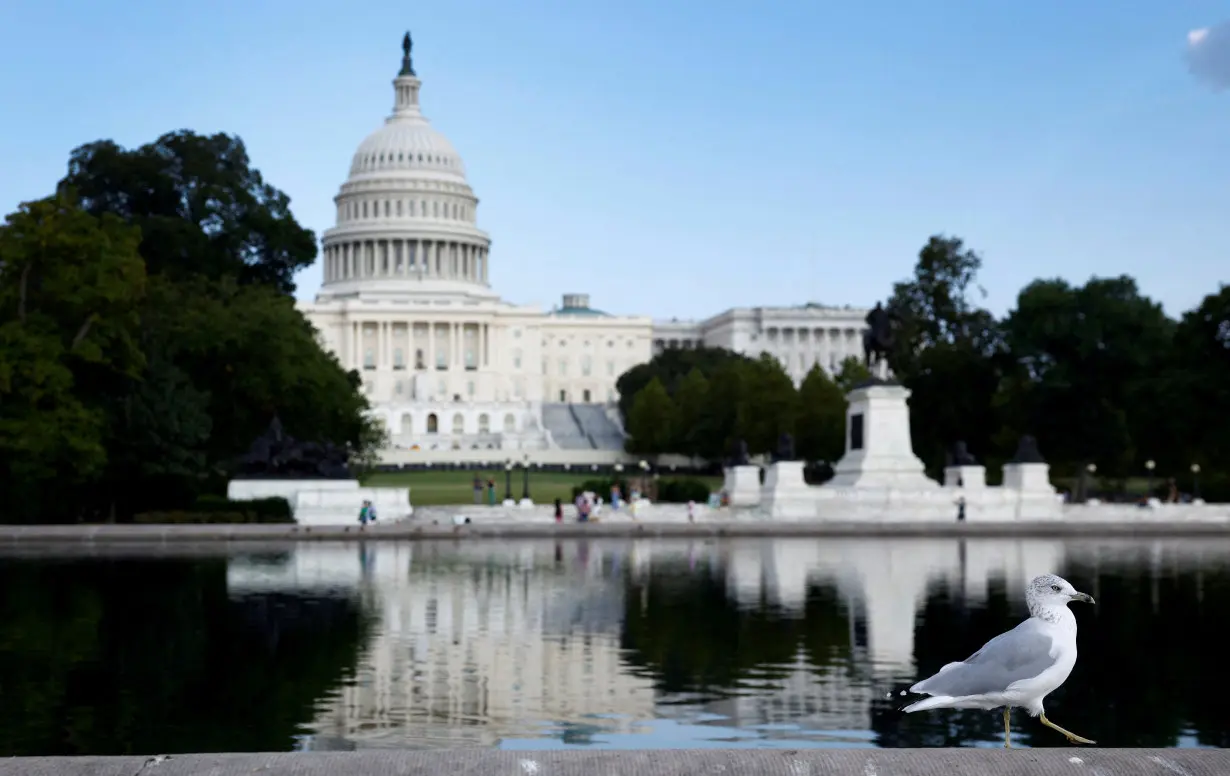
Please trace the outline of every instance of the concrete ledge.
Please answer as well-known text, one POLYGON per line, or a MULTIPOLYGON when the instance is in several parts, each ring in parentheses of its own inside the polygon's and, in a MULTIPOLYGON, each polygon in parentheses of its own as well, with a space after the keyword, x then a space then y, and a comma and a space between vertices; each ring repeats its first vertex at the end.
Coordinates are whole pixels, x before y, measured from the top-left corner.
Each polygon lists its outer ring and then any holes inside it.
POLYGON ((263 776, 372 776, 395 773, 404 776, 488 776, 493 773, 513 776, 677 776, 715 773, 777 776, 1048 776, 1052 774, 1100 776, 1216 776, 1230 773, 1230 750, 1098 749, 1060 747, 1047 749, 781 750, 506 751, 476 748, 439 751, 367 750, 347 753, 201 754, 146 757, 20 758, 0 759, 0 776, 234 776, 259 773, 263 776))
POLYGON ((860 522, 757 522, 655 523, 651 522, 549 523, 478 522, 463 526, 422 524, 412 520, 360 528, 356 525, 325 526, 273 525, 70 525, 24 526, 0 525, 0 547, 39 544, 178 544, 186 542, 216 542, 243 543, 281 541, 404 540, 511 538, 546 538, 655 537, 688 538, 733 537, 770 538, 780 537, 1019 538, 1147 538, 1230 537, 1230 525, 1219 523, 1140 521, 1110 523, 1065 520, 1057 521, 996 523, 860 522))

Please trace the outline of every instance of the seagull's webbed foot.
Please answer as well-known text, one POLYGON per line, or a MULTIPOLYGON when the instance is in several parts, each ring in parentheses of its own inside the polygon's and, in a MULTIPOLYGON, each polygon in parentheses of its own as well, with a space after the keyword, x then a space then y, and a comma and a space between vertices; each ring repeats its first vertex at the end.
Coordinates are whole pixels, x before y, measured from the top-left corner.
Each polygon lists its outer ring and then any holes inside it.
POLYGON ((1004 748, 1008 749, 1011 748, 1010 739, 1010 721, 1011 707, 1006 706, 1003 711, 1004 727, 1004 748))
POLYGON ((1044 712, 1040 716, 1040 721, 1045 725, 1064 735, 1070 743, 1090 744, 1091 745, 1097 743, 1091 740, 1072 733, 1048 720, 1044 712))

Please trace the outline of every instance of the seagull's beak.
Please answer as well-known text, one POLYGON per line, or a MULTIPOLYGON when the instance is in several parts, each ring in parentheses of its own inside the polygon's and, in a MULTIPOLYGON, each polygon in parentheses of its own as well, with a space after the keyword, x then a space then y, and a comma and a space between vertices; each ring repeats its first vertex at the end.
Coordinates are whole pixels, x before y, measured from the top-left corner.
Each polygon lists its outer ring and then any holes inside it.
POLYGON ((1094 598, 1086 593, 1076 592, 1070 596, 1070 601, 1076 601, 1094 604, 1096 603, 1094 598))

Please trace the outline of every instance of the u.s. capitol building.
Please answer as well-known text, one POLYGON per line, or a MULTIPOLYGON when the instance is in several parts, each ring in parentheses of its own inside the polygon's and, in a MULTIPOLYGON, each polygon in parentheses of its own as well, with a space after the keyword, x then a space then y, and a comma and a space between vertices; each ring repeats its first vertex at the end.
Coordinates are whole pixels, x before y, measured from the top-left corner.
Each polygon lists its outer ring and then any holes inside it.
POLYGON ((336 199, 336 225, 322 236, 323 285, 314 301, 300 305, 326 345, 347 368, 361 370, 365 390, 394 447, 429 450, 469 449, 530 450, 546 448, 621 449, 624 437, 615 408, 617 378, 667 347, 719 346, 750 355, 767 352, 777 356, 797 382, 815 363, 833 371, 847 356, 859 354, 866 310, 819 306, 734 308, 703 321, 654 322, 650 317, 610 315, 592 307, 587 293, 563 294, 562 304, 551 310, 503 301, 488 283, 491 237, 477 226, 478 197, 468 183, 462 159, 449 140, 432 126, 419 107, 421 82, 413 69, 409 36, 405 37, 401 69, 394 81, 394 109, 383 125, 360 143, 336 199))

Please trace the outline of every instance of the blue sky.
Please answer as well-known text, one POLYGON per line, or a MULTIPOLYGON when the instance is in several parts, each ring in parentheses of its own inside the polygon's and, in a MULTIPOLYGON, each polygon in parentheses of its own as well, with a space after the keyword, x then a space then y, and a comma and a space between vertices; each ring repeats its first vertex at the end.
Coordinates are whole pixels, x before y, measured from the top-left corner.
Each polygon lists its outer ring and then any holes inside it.
MULTIPOLYGON (((450 0, 434 3, 215 0, 210 3, 0 0, 1 207, 49 194, 74 146, 104 137, 132 147, 177 128, 238 133, 264 176, 289 194, 298 220, 319 233, 331 225, 334 197, 357 145, 389 113, 403 30, 412 29, 424 111, 459 149, 479 198, 479 224, 492 235, 491 282, 508 300, 551 306, 567 291, 589 292, 596 307, 663 318, 705 317, 730 307, 803 303, 870 305, 910 273, 919 248, 932 233, 956 234, 983 254, 987 306, 1002 315, 1031 278, 1131 274, 1174 315, 1192 307, 1230 274, 1230 39, 1227 0, 1037 0, 1025 4, 986 0, 763 3, 685 0, 450 0)), ((301 274, 299 295, 310 299, 320 283, 318 266, 301 274)))

